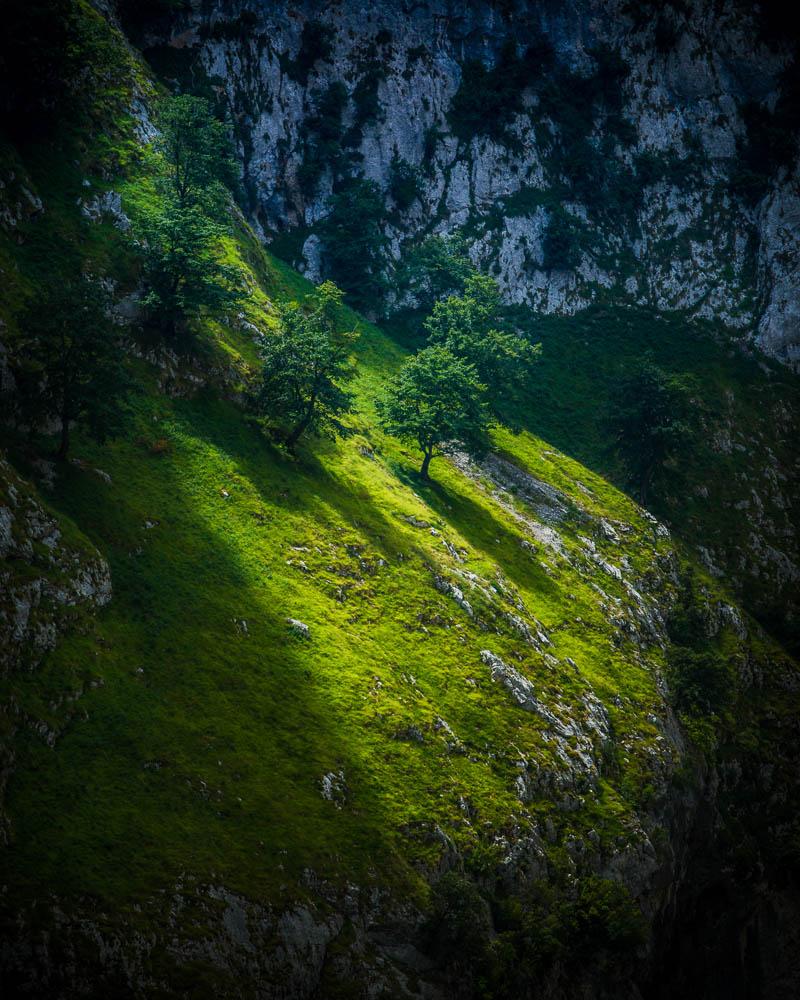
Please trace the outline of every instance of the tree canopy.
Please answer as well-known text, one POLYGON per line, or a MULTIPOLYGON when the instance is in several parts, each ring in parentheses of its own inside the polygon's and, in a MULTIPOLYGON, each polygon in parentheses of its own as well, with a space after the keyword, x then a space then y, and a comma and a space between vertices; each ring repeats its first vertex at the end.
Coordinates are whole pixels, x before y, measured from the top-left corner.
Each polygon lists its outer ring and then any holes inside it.
POLYGON ((218 246, 221 228, 196 206, 182 207, 173 199, 167 199, 156 208, 142 212, 137 223, 137 235, 140 244, 146 293, 143 300, 157 328, 171 341, 185 331, 186 322, 204 309, 215 312, 233 304, 240 296, 237 270, 221 261, 218 246))
POLYGON ((332 198, 331 211, 320 230, 325 246, 325 256, 331 277, 348 294, 355 308, 374 313, 386 289, 386 280, 384 274, 387 240, 383 230, 385 211, 382 195, 374 182, 361 179, 352 179, 332 198))
POLYGON ((518 405, 521 393, 529 386, 531 372, 540 352, 540 346, 531 344, 528 340, 504 326, 500 317, 500 296, 496 281, 476 272, 465 279, 463 295, 452 295, 435 303, 431 314, 424 324, 432 344, 444 345, 456 356, 472 363, 480 380, 488 386, 494 414, 510 426, 518 426, 518 405))
POLYGON ((352 403, 351 396, 339 385, 350 376, 348 356, 355 334, 337 334, 335 316, 344 294, 331 282, 326 280, 302 303, 292 302, 280 308, 280 327, 276 334, 265 338, 262 347, 263 366, 258 386, 252 400, 253 409, 270 423, 280 425, 286 446, 292 451, 303 435, 310 433, 335 435, 339 429, 338 418, 350 410, 352 403))
POLYGON ((166 99, 161 106, 158 122, 160 133, 154 143, 155 149, 161 154, 163 167, 162 181, 180 209, 184 210, 193 205, 201 205, 208 214, 216 214, 226 195, 226 188, 232 188, 236 183, 237 176, 228 129, 224 123, 215 118, 208 102, 202 98, 182 93, 166 99))
POLYGON ((490 416, 485 397, 486 387, 479 380, 473 365, 456 355, 446 346, 436 345, 421 350, 405 362, 377 404, 382 427, 390 434, 419 448, 424 455, 419 475, 427 480, 430 462, 434 457, 460 448, 471 454, 479 454, 486 449, 490 416))

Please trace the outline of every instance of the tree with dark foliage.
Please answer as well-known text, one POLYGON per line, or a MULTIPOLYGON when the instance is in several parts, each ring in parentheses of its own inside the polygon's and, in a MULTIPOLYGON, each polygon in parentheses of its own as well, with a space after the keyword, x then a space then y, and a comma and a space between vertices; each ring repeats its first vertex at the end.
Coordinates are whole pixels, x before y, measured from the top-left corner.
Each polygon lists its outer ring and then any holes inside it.
POLYGON ((120 433, 124 425, 125 400, 131 384, 123 363, 124 356, 109 318, 109 301, 101 286, 85 277, 51 285, 44 300, 29 308, 21 323, 26 337, 25 346, 27 365, 22 374, 24 389, 23 406, 34 424, 44 418, 56 419, 60 426, 56 458, 66 460, 69 451, 71 426, 76 423, 83 425, 92 437, 101 442, 120 433))
POLYGON ((406 361, 377 404, 382 427, 388 433, 419 448, 424 456, 419 475, 426 481, 429 477, 429 467, 433 458, 459 448, 473 455, 482 453, 488 445, 487 432, 491 422, 486 400, 486 386, 480 382, 473 366, 455 355, 445 346, 438 345, 423 349, 406 361))
POLYGON ((351 396, 339 384, 349 376, 348 351, 354 339, 354 334, 337 335, 334 317, 342 301, 342 292, 331 282, 323 282, 304 303, 288 303, 280 309, 280 328, 276 334, 265 339, 262 349, 263 366, 260 382, 252 400, 253 409, 261 417, 284 428, 283 441, 291 453, 301 438, 308 433, 337 434, 339 417, 351 409, 351 396))
POLYGON ((616 449, 624 464, 631 482, 637 486, 640 504, 646 506, 652 481, 668 461, 676 456, 691 432, 690 405, 691 382, 687 377, 668 374, 647 357, 635 370, 624 375, 619 381, 610 420, 615 437, 616 449))

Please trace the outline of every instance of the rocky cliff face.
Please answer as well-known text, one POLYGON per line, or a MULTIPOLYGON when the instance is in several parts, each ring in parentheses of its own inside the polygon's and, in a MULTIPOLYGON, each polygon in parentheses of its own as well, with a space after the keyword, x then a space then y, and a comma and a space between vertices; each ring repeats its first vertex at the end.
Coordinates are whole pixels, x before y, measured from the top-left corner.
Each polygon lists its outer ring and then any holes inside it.
POLYGON ((495 274, 507 300, 547 312, 572 314, 599 300, 629 301, 719 321, 787 363, 800 359, 798 280, 800 276, 800 186, 793 104, 797 66, 791 38, 774 30, 773 17, 735 2, 643 5, 614 0, 454 4, 439 0, 413 5, 394 0, 378 4, 261 3, 230 0, 196 5, 182 17, 145 26, 143 45, 175 75, 206 80, 223 97, 237 125, 244 178, 253 213, 268 239, 289 229, 297 238, 297 259, 312 277, 325 270, 325 248, 316 233, 338 182, 353 173, 374 181, 396 207, 386 227, 395 263, 422 234, 467 228, 475 257, 495 274), (345 88, 332 120, 324 98, 334 86, 345 88), (398 198, 397 170, 414 181, 398 198))

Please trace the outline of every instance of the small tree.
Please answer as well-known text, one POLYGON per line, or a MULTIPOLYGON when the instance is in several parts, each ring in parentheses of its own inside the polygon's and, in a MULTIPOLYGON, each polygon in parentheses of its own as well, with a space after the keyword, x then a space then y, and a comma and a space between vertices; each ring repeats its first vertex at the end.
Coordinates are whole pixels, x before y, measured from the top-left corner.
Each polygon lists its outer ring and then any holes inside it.
POLYGON ((125 401, 131 382, 123 366, 123 354, 108 316, 108 298, 98 284, 83 277, 63 283, 54 282, 49 288, 45 299, 29 309, 23 318, 27 366, 22 378, 29 390, 24 394, 24 406, 32 423, 46 417, 59 421, 60 429, 56 458, 65 460, 69 452, 71 424, 84 424, 92 437, 101 442, 118 434, 122 429, 125 411, 125 401))
POLYGON ((225 197, 226 188, 235 186, 237 175, 228 130, 224 124, 214 117, 210 105, 205 99, 183 93, 166 99, 161 108, 158 118, 160 133, 153 146, 161 154, 164 169, 163 180, 168 193, 182 211, 200 203, 208 213, 216 214, 225 197))
POLYGON ((177 201, 168 198, 155 210, 143 212, 137 222, 136 233, 144 265, 143 274, 146 291, 144 302, 155 324, 166 338, 174 341, 188 320, 204 309, 214 312, 233 305, 241 295, 236 269, 221 262, 219 258, 218 241, 221 234, 220 226, 205 215, 197 206, 181 207, 177 201))
POLYGON ((381 425, 387 433, 419 447, 423 454, 420 476, 428 480, 430 462, 435 457, 460 447, 472 454, 479 454, 485 450, 490 419, 485 399, 486 387, 479 381, 473 365, 454 355, 446 346, 437 345, 423 349, 406 361, 377 404, 381 425))
POLYGON ((335 315, 342 301, 342 292, 330 281, 320 285, 303 304, 291 303, 281 308, 279 332, 265 340, 262 348, 263 366, 260 382, 252 400, 253 407, 260 416, 288 427, 283 438, 287 447, 292 452, 302 436, 308 433, 337 433, 338 418, 351 409, 352 397, 338 385, 349 377, 348 352, 355 334, 336 335, 335 315))
POLYGON ((496 282, 488 276, 475 273, 466 279, 463 295, 449 297, 436 303, 425 325, 432 343, 445 345, 453 354, 473 364, 480 380, 487 385, 492 399, 492 410, 512 426, 517 424, 520 395, 528 385, 533 368, 540 352, 540 345, 533 345, 524 338, 503 327, 500 317, 500 297, 496 282))
POLYGON ((666 462, 675 457, 691 432, 689 401, 692 384, 686 376, 669 375, 647 358, 633 371, 625 375, 619 380, 610 419, 615 438, 617 451, 623 462, 630 479, 638 488, 640 504, 646 505, 651 484, 654 478, 663 468, 666 462))
POLYGON ((228 196, 226 186, 235 183, 236 174, 227 127, 215 118, 208 101, 185 94, 167 98, 161 106, 158 121, 160 132, 153 144, 160 196, 157 203, 141 210, 134 224, 134 235, 144 262, 145 304, 155 325, 165 337, 174 341, 189 320, 203 309, 215 312, 233 304, 240 295, 236 270, 220 262, 219 239, 225 228, 219 220, 228 196))

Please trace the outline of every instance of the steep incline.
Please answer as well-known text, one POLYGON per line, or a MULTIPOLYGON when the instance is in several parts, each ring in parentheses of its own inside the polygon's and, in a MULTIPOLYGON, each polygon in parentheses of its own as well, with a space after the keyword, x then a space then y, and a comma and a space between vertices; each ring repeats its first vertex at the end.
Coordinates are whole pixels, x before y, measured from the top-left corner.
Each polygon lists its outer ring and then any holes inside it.
MULTIPOLYGON (((357 409, 336 441, 313 442, 292 460, 245 418, 241 392, 257 363, 257 342, 275 329, 275 303, 307 295, 310 284, 266 253, 235 206, 222 251, 250 292, 231 322, 198 321, 193 352, 181 355, 146 342, 137 326, 138 260, 126 234, 129 216, 153 194, 141 143, 152 133, 147 110, 157 88, 114 26, 79 0, 73 5, 87 46, 93 123, 85 132, 3 149, 2 230, 4 357, 18 360, 21 306, 40 297, 63 255, 81 255, 112 282, 137 385, 132 425, 123 438, 101 446, 78 435, 71 465, 42 466, 23 426, 3 429, 10 462, 0 467, 4 594, 43 594, 33 624, 47 640, 31 659, 9 658, 2 677, 3 817, 0 972, 6 993, 40 997, 546 997, 631 998, 684 989, 673 955, 697 941, 679 965, 699 992, 711 988, 708 950, 730 981, 777 999, 796 986, 798 742, 798 668, 667 529, 604 479, 538 436, 497 431, 485 461, 441 460, 433 485, 418 481, 415 457, 376 430, 374 397, 405 352, 374 325, 342 308, 340 328, 361 331, 353 353, 357 409), (699 910, 715 930, 713 943, 692 923, 699 910)), ((20 620, 3 600, 0 645, 7 650, 20 620)), ((16 387, 3 377, 4 404, 12 411, 16 387)))

